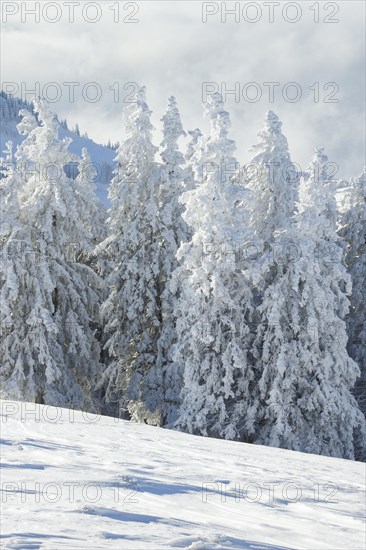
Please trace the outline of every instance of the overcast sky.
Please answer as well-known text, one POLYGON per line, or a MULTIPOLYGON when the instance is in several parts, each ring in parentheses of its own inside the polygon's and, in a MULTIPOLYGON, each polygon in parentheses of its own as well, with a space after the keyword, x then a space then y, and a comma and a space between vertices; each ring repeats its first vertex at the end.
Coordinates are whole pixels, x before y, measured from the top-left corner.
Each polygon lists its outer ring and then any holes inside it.
MULTIPOLYGON (((96 141, 101 142, 121 140, 123 99, 134 89, 122 90, 125 84, 131 82, 146 85, 148 102, 153 112, 156 144, 160 141, 160 121, 169 95, 176 95, 185 128, 207 130, 207 124, 202 115, 202 82, 213 82, 228 89, 239 88, 239 101, 232 95, 226 96, 226 106, 232 117, 232 136, 237 142, 238 161, 246 162, 250 159, 249 148, 257 140, 256 133, 262 127, 265 111, 273 109, 283 122, 283 130, 288 139, 293 160, 303 168, 308 165, 315 147, 324 146, 330 160, 339 162, 341 178, 359 174, 365 163, 365 1, 321 2, 284 2, 271 8, 262 2, 240 2, 239 21, 228 15, 226 22, 221 22, 220 2, 203 3, 199 1, 166 1, 120 2, 120 14, 116 12, 117 2, 104 1, 98 3, 78 1, 71 7, 62 2, 40 2, 42 9, 47 5, 38 22, 26 10, 34 7, 35 2, 2 2, 1 81, 28 89, 54 82, 58 84, 59 99, 53 109, 62 117, 67 117, 70 127, 76 123, 96 141), (101 100, 93 103, 82 97, 81 88, 92 82, 97 83, 101 92, 101 100), (71 103, 66 82, 78 82, 81 86, 75 88, 75 101, 71 103), (277 82, 272 103, 267 82, 277 82), (219 12, 207 16, 207 23, 202 22, 203 10, 219 12), (68 21, 73 6, 75 22, 68 21), (301 99, 296 102, 288 101, 301 93, 301 99), (123 22, 124 18, 139 20, 135 23, 123 22), (113 95, 119 87, 120 99, 113 95), (248 101, 258 94, 258 101, 248 101), (270 23, 270 12, 273 8, 273 19, 270 23)), ((97 90, 94 85, 84 89, 91 100, 97 90)), ((57 91, 55 87, 49 87, 46 94, 52 99, 57 91)), ((236 2, 227 2, 225 7, 233 9, 236 2)))

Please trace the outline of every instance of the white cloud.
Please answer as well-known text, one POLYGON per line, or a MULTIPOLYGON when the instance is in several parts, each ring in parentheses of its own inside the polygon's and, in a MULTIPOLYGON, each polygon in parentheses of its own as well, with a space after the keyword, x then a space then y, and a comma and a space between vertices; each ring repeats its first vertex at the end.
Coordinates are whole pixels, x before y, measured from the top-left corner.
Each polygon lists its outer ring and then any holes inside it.
MULTIPOLYGON (((42 21, 37 24, 29 16, 26 23, 21 22, 19 13, 9 18, 8 23, 2 25, 1 82, 25 82, 30 89, 36 82, 45 83, 53 81, 59 83, 63 92, 61 99, 55 106, 55 110, 88 132, 94 139, 104 142, 110 138, 114 141, 121 138, 121 111, 124 103, 114 103, 112 90, 107 89, 114 83, 136 82, 147 85, 149 103, 154 113, 153 122, 158 128, 168 95, 176 95, 186 129, 207 126, 202 120, 201 95, 202 81, 226 82, 229 89, 239 81, 241 88, 248 82, 256 81, 263 91, 262 99, 254 104, 243 99, 237 104, 232 96, 227 96, 227 108, 232 115, 233 133, 238 145, 238 158, 244 162, 249 159, 247 149, 255 140, 266 110, 273 109, 282 119, 294 160, 304 167, 309 161, 315 146, 324 145, 330 158, 341 164, 340 176, 347 177, 358 174, 365 163, 364 156, 365 85, 364 52, 365 41, 364 24, 365 3, 357 1, 337 2, 320 3, 320 23, 313 23, 314 12, 309 9, 313 2, 298 2, 303 16, 297 23, 286 23, 280 15, 284 2, 276 10, 274 23, 268 23, 268 9, 263 3, 257 2, 262 8, 262 19, 255 24, 242 21, 236 24, 231 16, 226 23, 221 23, 219 14, 211 17, 205 25, 201 18, 202 3, 198 1, 175 2, 137 1, 140 7, 137 24, 113 23, 112 2, 100 1, 102 19, 93 25, 82 20, 80 6, 75 8, 75 24, 67 21, 68 9, 64 6, 61 22, 53 24, 42 21), (78 81, 82 86, 89 82, 99 82, 103 93, 101 101, 94 104, 86 102, 78 92, 75 103, 70 103, 63 82, 78 81), (296 81, 303 91, 301 101, 293 104, 284 100, 280 91, 285 83, 296 81), (324 103, 323 85, 333 81, 339 86, 338 103, 324 103), (338 23, 323 23, 324 17, 332 14, 328 4, 339 5, 338 23), (268 101, 268 88, 262 85, 266 82, 281 82, 276 91, 274 104, 268 101), (309 88, 315 81, 320 85, 321 101, 315 104, 313 93, 309 88)), ((127 2, 121 2, 121 16, 126 16, 130 10, 122 10, 127 2)), ((235 2, 228 2, 227 6, 232 8, 235 2)), ((26 2, 28 9, 35 2, 26 2)))

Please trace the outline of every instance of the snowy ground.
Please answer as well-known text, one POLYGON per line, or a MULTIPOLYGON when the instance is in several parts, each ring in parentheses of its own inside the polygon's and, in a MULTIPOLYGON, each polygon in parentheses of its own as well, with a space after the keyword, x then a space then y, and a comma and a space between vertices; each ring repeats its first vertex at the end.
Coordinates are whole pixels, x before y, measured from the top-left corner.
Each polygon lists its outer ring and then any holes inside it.
POLYGON ((201 438, 162 429, 48 407, 3 401, 1 405, 1 433, 2 547, 22 549, 155 549, 173 548, 210 549, 304 549, 361 550, 365 548, 365 493, 365 464, 231 442, 201 438))

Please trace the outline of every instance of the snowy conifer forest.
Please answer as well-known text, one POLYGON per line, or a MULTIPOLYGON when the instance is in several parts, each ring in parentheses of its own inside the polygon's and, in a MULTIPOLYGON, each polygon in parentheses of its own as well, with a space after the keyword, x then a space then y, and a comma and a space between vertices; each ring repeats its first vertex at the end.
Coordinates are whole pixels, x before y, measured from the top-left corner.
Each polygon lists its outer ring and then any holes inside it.
MULTIPOLYGON (((161 143, 153 143, 153 129, 144 86, 139 88, 135 100, 126 106, 118 148, 108 148, 114 160, 106 205, 96 196, 101 167, 91 159, 87 146, 78 155, 72 152, 71 138, 60 135, 65 128, 47 102, 39 98, 21 108, 14 143, 9 140, 1 161, 0 264, 0 397, 91 412, 199 435, 354 460, 366 459, 366 245, 366 172, 356 165, 354 178, 346 182, 333 178, 334 159, 328 159, 325 149, 316 149, 306 169, 297 169, 279 117, 271 110, 258 123, 258 139, 244 163, 231 136, 231 117, 219 92, 209 95, 202 108, 211 128, 206 132, 184 129, 175 97, 168 98, 165 114, 161 113, 161 143)), ((15 103, 3 93, 2 122, 9 122, 15 103)))

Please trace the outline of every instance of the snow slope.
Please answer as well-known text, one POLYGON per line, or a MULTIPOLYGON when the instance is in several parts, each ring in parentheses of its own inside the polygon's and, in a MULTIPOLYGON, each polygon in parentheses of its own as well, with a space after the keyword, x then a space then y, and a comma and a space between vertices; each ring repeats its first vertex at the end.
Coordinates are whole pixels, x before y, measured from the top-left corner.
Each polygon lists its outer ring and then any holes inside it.
POLYGON ((23 549, 162 549, 166 548, 282 550, 297 549, 361 550, 365 548, 365 497, 364 493, 365 465, 349 461, 233 442, 203 438, 110 418, 39 405, 2 401, 1 406, 1 432, 2 548, 23 549))

